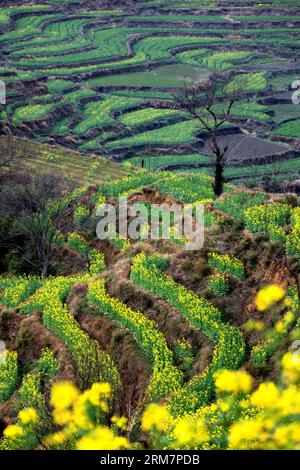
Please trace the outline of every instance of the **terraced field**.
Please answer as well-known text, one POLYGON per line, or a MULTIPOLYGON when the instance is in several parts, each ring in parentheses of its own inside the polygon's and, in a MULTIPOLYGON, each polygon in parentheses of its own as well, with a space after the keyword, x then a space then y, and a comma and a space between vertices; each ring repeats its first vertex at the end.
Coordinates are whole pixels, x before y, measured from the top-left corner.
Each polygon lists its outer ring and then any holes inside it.
MULTIPOLYGON (((299 445, 298 435, 290 435, 282 442, 277 440, 278 428, 284 433, 291 423, 299 430, 299 412, 291 400, 299 396, 299 366, 290 365, 288 352, 299 335, 299 300, 292 268, 299 260, 299 201, 277 196, 227 185, 223 196, 215 201, 209 176, 132 170, 128 177, 116 172, 119 166, 110 164, 111 172, 115 171, 115 181, 107 181, 106 174, 101 184, 80 188, 68 196, 70 212, 67 226, 60 239, 53 262, 59 264, 60 275, 43 278, 36 276, 0 276, 0 336, 6 345, 5 360, 0 365, 0 450, 61 449, 118 449, 142 447, 147 432, 147 448, 181 449, 237 449, 263 447, 284 449, 299 445), (202 200, 205 205, 206 246, 196 251, 187 251, 173 239, 155 242, 143 238, 134 242, 119 238, 103 241, 96 240, 84 223, 86 215, 94 225, 95 208, 126 193, 131 202, 163 202, 194 205, 202 200), (253 435, 248 427, 243 432, 247 439, 245 445, 242 437, 232 438, 234 426, 242 426, 245 420, 249 423, 264 422, 267 427, 264 436, 253 435), (274 299, 265 304, 256 294, 267 278, 277 290, 274 299), (268 401, 267 411, 249 395, 252 389, 252 373, 256 381, 253 396, 268 401), (285 381, 276 385, 280 376, 278 364, 282 357, 285 381), (290 409, 280 410, 285 395, 290 409), (270 393, 270 387, 277 392, 275 399, 270 393), (197 422, 196 435, 191 432, 197 422)), ((52 150, 66 165, 68 153, 41 146, 36 149, 39 156, 44 149, 50 156, 52 150)), ((76 154, 69 153, 76 162, 76 154)))
MULTIPOLYGON (((53 141, 79 151, 92 152, 106 158, 121 160, 133 158, 132 162, 142 162, 145 166, 158 168, 164 165, 151 165, 147 163, 148 156, 168 155, 168 163, 179 169, 182 163, 185 169, 204 165, 202 155, 206 155, 205 144, 193 134, 197 129, 197 122, 188 122, 184 110, 176 109, 176 96, 184 86, 201 86, 217 73, 224 85, 222 93, 227 93, 243 83, 241 101, 233 111, 231 123, 242 132, 279 142, 278 150, 274 146, 274 158, 280 156, 281 169, 276 175, 284 180, 294 158, 299 157, 299 139, 300 135, 298 106, 291 104, 292 84, 298 77, 300 68, 299 47, 300 10, 297 2, 215 1, 156 2, 144 1, 119 3, 117 8, 105 4, 97 9, 92 1, 62 2, 51 0, 42 4, 15 5, 13 1, 0 8, 0 50, 1 58, 0 79, 5 82, 7 90, 7 104, 1 107, 1 132, 53 141), (185 162, 184 155, 195 155, 185 162)), ((268 177, 263 170, 270 154, 255 154, 244 147, 241 161, 234 161, 234 169, 250 184, 252 175, 261 180, 268 177), (248 168, 242 169, 246 159, 248 168), (249 166, 249 159, 256 161, 249 166)), ((226 132, 229 136, 232 130, 229 126, 226 132)))

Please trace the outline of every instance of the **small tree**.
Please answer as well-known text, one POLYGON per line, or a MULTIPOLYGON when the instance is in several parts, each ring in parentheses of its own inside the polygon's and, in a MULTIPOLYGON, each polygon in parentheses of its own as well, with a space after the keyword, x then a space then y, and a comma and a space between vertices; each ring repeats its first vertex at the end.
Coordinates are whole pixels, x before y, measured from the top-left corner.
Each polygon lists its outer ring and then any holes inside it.
POLYGON ((21 140, 16 138, 11 135, 1 138, 0 145, 0 169, 6 169, 10 167, 17 162, 19 164, 23 164, 28 157, 28 150, 26 144, 21 140))
POLYGON ((217 197, 221 196, 224 190, 224 186, 225 180, 224 175, 224 171, 226 164, 227 156, 229 149, 229 144, 220 139, 220 131, 224 125, 232 117, 234 104, 240 99, 242 89, 240 85, 238 90, 230 91, 230 94, 224 95, 220 94, 220 84, 217 79, 209 82, 203 89, 198 87, 192 88, 185 87, 185 91, 177 100, 179 107, 189 113, 191 116, 199 121, 199 127, 197 133, 202 130, 207 133, 207 142, 215 159, 214 162, 214 180, 213 187, 214 193, 217 197))
MULTIPOLYGON (((0 192, 0 214, 11 220, 12 230, 14 238, 26 239, 31 245, 36 257, 35 259, 29 259, 26 256, 26 261, 38 268, 43 278, 48 274, 50 261, 57 239, 61 236, 59 231, 63 231, 66 225, 66 218, 68 214, 69 196, 73 185, 68 181, 56 175, 46 174, 32 174, 25 172, 8 175, 7 179, 0 192)), ((24 246, 21 244, 14 247, 20 255, 25 257, 25 253, 24 246)))

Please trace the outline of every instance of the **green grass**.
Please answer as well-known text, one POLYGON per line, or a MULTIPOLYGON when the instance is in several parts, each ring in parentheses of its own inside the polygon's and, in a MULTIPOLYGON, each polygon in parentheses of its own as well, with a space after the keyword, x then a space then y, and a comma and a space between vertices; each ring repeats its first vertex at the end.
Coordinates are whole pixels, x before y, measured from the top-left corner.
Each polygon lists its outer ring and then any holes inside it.
POLYGON ((152 108, 147 108, 122 115, 118 120, 127 126, 132 127, 147 124, 157 120, 162 120, 183 115, 184 114, 177 110, 152 108))
POLYGON ((40 5, 36 4, 38 5, 17 6, 13 6, 1 8, 0 6, 0 25, 5 26, 8 24, 12 16, 17 13, 19 14, 22 13, 27 14, 25 13, 30 13, 44 11, 51 11, 51 6, 45 5, 40 5))
POLYGON ((148 72, 135 72, 115 75, 111 75, 86 81, 86 85, 97 87, 110 87, 110 86, 135 88, 139 87, 160 88, 177 88, 184 87, 186 83, 190 83, 208 79, 210 73, 207 70, 191 66, 179 64, 173 64, 154 68, 148 72))
POLYGON ((229 94, 241 91, 254 93, 257 92, 262 91, 267 88, 268 84, 267 80, 265 76, 267 72, 259 72, 247 74, 240 74, 235 77, 227 84, 225 88, 225 92, 229 94))
POLYGON ((286 137, 293 137, 300 138, 300 119, 297 120, 291 121, 290 121, 283 124, 277 128, 274 132, 274 134, 275 134, 286 137))
POLYGON ((190 164, 201 163, 208 164, 212 161, 210 157, 205 155, 199 154, 192 154, 188 155, 166 155, 154 156, 134 157, 129 160, 131 164, 137 167, 142 167, 142 161, 144 164, 144 168, 149 170, 154 171, 158 168, 173 164, 190 164))
POLYGON ((113 124, 115 121, 111 114, 113 111, 117 111, 121 109, 125 109, 142 103, 144 100, 137 98, 131 98, 115 96, 106 96, 103 100, 90 103, 84 106, 83 113, 83 120, 72 130, 76 134, 83 134, 90 129, 98 126, 102 126, 106 125, 113 124))
POLYGON ((104 148, 111 149, 121 147, 139 145, 147 145, 151 144, 162 145, 167 145, 182 144, 192 142, 196 140, 194 133, 199 127, 199 123, 195 120, 191 120, 182 122, 157 129, 137 134, 133 136, 129 137, 106 144, 104 148))
POLYGON ((37 121, 43 119, 57 106, 56 102, 51 104, 45 104, 47 105, 40 104, 36 104, 28 105, 23 107, 17 108, 13 115, 12 120, 13 124, 17 125, 23 122, 32 121, 37 121))

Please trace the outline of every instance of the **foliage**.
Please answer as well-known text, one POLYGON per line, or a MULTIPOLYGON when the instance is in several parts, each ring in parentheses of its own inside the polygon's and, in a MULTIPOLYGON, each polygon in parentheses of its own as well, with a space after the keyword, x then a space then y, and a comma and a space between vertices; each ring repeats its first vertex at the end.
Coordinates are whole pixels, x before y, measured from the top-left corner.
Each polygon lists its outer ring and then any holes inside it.
POLYGON ((221 450, 227 449, 234 450, 294 450, 298 448, 299 442, 299 409, 300 403, 299 378, 299 354, 286 353, 282 360, 283 372, 283 381, 278 384, 271 382, 263 382, 253 392, 253 379, 246 371, 233 372, 228 370, 220 371, 215 378, 218 384, 216 401, 209 405, 201 408, 196 413, 177 419, 172 418, 168 413, 165 407, 149 408, 145 413, 143 421, 143 429, 150 434, 154 448, 159 449, 184 449, 221 450))
POLYGON ((163 335, 152 321, 146 318, 142 313, 134 311, 116 299, 110 296, 105 290, 104 281, 97 280, 89 284, 89 291, 88 296, 89 300, 100 307, 101 311, 104 315, 108 315, 115 320, 125 328, 132 332, 135 338, 141 346, 151 361, 153 366, 153 370, 146 393, 145 400, 158 400, 174 391, 180 387, 182 380, 182 376, 173 363, 173 357, 172 353, 168 348, 166 341, 163 335))
POLYGON ((238 368, 242 361, 245 353, 243 338, 239 331, 231 326, 221 322, 221 315, 218 309, 214 307, 205 299, 200 298, 182 286, 175 283, 171 277, 161 273, 157 264, 162 265, 162 260, 151 257, 146 257, 143 252, 134 258, 131 273, 131 279, 137 284, 149 290, 167 301, 184 316, 192 327, 200 330, 208 336, 216 346, 211 363, 201 376, 196 376, 170 399, 169 408, 174 416, 180 416, 188 412, 195 411, 198 407, 208 403, 214 391, 214 372, 220 368, 225 367, 238 368))
POLYGON ((227 254, 223 255, 213 252, 208 254, 208 264, 212 267, 223 273, 228 274, 240 281, 242 281, 245 277, 245 273, 244 266, 242 262, 236 258, 227 254))
MULTIPOLYGON (((266 331, 264 340, 252 348, 251 353, 251 358, 252 364, 256 367, 263 367, 267 365, 267 361, 271 356, 283 343, 287 335, 296 321, 298 317, 299 305, 299 301, 296 287, 292 286, 287 290, 285 301, 287 308, 281 319, 276 321, 273 328, 266 331)), ((286 294, 284 293, 281 299, 286 294)))
POLYGON ((210 276, 208 287, 212 290, 210 291, 214 292, 217 295, 221 296, 225 296, 228 294, 229 290, 229 284, 228 280, 226 276, 222 274, 217 274, 210 276))
POLYGON ((0 357, 0 403, 8 399, 15 390, 17 385, 19 372, 17 352, 13 352, 5 351, 0 357))

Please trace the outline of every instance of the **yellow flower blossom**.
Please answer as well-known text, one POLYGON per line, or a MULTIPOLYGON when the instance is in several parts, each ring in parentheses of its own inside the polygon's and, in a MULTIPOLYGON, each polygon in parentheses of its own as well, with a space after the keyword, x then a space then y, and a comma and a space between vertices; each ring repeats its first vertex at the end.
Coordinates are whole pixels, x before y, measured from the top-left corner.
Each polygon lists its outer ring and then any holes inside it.
POLYGON ((273 408, 280 395, 279 391, 275 384, 271 382, 266 382, 259 385, 257 390, 252 393, 250 400, 251 404, 258 407, 263 408, 273 408))
POLYGON ((124 437, 120 437, 115 435, 112 430, 107 427, 99 426, 89 434, 83 437, 78 441, 77 446, 77 450, 116 450, 125 449, 129 448, 129 444, 128 440, 124 437))
POLYGON ((278 285, 276 284, 272 284, 261 289, 257 295, 257 296, 255 300, 256 309, 262 312, 267 310, 275 304, 282 300, 285 296, 285 290, 278 285))
POLYGON ((291 383, 296 383, 300 378, 300 353, 292 352, 287 352, 283 357, 281 362, 283 369, 283 377, 286 382, 291 383))
POLYGON ((4 431, 4 436, 8 438, 14 440, 23 437, 25 434, 24 429, 20 426, 17 424, 13 424, 15 425, 9 425, 4 431))
POLYGON ((157 404, 150 404, 147 408, 143 415, 142 420, 142 429, 146 431, 151 431, 153 428, 159 431, 163 431, 167 428, 170 418, 169 413, 165 406, 157 404))
POLYGON ((252 379, 250 375, 245 371, 240 370, 238 371, 223 370, 216 373, 215 378, 216 387, 218 392, 222 392, 241 393, 239 392, 247 393, 251 390, 252 386, 252 379))
POLYGON ((255 442, 259 437, 262 428, 262 424, 260 421, 247 419, 236 423, 231 427, 229 437, 229 443, 231 449, 250 449, 255 447, 255 442))
POLYGON ((196 419, 191 419, 191 417, 186 417, 180 420, 179 420, 174 429, 173 433, 178 445, 181 446, 186 446, 193 447, 193 446, 204 442, 209 439, 209 435, 206 428, 204 420, 200 418, 196 419))
POLYGON ((51 398, 50 402, 53 407, 60 410, 65 409, 71 406, 79 396, 79 393, 76 387, 72 383, 68 382, 58 382, 53 385, 51 393, 51 398))
POLYGON ((127 420, 128 419, 124 417, 120 417, 114 416, 111 418, 111 422, 118 428, 122 430, 126 430, 127 420))
POLYGON ((31 408, 26 408, 20 411, 18 416, 22 424, 26 425, 34 423, 36 423, 38 419, 38 414, 36 410, 34 408, 30 407, 31 408))

